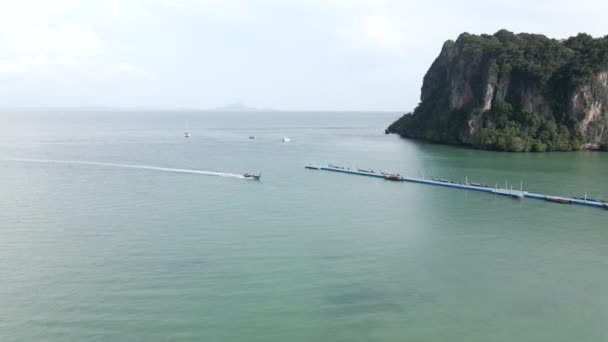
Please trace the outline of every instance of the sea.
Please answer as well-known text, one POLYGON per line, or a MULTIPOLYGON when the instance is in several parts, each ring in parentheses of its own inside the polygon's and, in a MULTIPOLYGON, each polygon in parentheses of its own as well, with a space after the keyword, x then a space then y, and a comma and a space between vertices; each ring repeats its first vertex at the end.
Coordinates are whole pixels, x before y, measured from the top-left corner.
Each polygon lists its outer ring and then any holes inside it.
POLYGON ((464 341, 468 342, 515 341, 608 341, 608 210, 527 199, 519 201, 490 194, 307 169, 309 163, 398 172, 408 176, 479 182, 553 195, 577 195, 608 199, 608 152, 502 153, 431 144, 384 134, 384 129, 401 115, 395 112, 236 112, 113 110, 31 110, 0 112, 0 341, 211 341, 464 341), (242 173, 262 173, 261 181, 242 179, 242 173))

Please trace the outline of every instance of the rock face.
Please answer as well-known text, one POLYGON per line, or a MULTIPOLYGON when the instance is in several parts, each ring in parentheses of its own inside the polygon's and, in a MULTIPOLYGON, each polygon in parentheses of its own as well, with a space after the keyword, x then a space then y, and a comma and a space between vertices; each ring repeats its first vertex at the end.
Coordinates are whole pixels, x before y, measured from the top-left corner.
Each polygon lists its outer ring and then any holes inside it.
POLYGON ((584 148, 589 148, 591 149, 599 147, 599 145, 607 143, 608 135, 608 71, 603 71, 594 75, 594 79, 587 84, 580 85, 572 95, 569 102, 569 110, 574 116, 578 118, 577 131, 585 137, 584 148))
POLYGON ((597 149, 608 146, 608 36, 596 39, 584 34, 561 41, 547 38, 541 35, 515 34, 502 30, 495 34, 478 36, 462 33, 455 42, 448 40, 424 77, 421 93, 421 102, 413 113, 406 114, 387 129, 388 133, 397 133, 404 137, 423 139, 441 143, 472 145, 478 148, 512 151, 532 151, 590 149, 597 149))

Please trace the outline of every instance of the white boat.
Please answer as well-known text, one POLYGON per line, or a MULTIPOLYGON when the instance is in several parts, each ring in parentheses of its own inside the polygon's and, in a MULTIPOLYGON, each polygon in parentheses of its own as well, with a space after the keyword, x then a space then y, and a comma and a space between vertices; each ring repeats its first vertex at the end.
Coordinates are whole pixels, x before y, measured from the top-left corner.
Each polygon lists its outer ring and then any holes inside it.
POLYGON ((189 138, 191 134, 190 135, 189 128, 190 127, 189 123, 186 123, 186 130, 184 132, 184 136, 185 138, 189 138))
POLYGON ((288 142, 292 140, 286 137, 283 137, 282 142, 288 142))

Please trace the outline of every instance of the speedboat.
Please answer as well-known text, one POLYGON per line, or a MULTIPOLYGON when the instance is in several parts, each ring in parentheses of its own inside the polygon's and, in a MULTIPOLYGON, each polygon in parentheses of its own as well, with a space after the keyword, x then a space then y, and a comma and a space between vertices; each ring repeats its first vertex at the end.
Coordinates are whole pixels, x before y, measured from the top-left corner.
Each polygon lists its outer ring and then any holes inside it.
POLYGON ((255 136, 250 136, 249 139, 255 139, 255 136))
POLYGON ((248 173, 243 174, 243 176, 246 179, 256 180, 260 180, 261 176, 261 173, 257 175, 252 174, 248 173))
POLYGON ((287 137, 283 137, 282 140, 282 142, 288 142, 292 140, 287 137))
POLYGON ((185 138, 189 138, 190 136, 190 134, 187 130, 185 133, 184 131, 184 136, 185 138))

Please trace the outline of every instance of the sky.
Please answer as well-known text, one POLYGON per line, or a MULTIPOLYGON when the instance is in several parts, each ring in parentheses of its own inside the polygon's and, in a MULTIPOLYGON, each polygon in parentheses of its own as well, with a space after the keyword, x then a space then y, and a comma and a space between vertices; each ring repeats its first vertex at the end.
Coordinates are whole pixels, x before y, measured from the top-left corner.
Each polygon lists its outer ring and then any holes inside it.
POLYGON ((517 32, 541 33, 553 38, 566 38, 583 31, 597 37, 608 35, 608 1, 584 0, 511 0, 507 1, 439 0, 414 1, 352 0, 198 0, 0 0, 0 108, 107 107, 165 109, 213 109, 236 101, 255 107, 294 110, 347 110, 410 111, 418 104, 423 76, 439 52, 444 41, 457 38, 461 32, 492 34, 502 28, 517 32))

